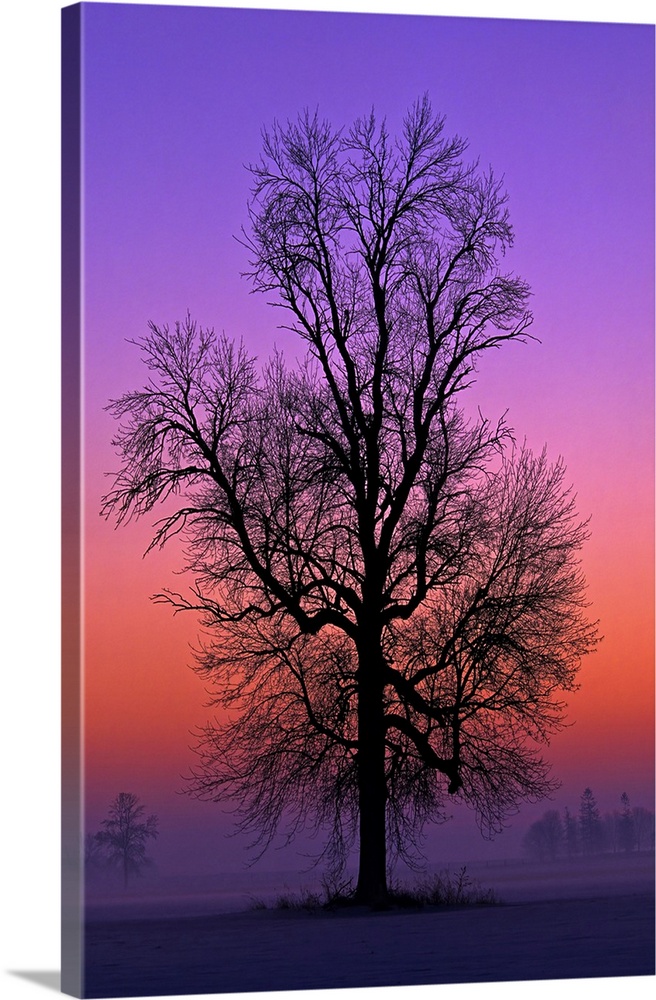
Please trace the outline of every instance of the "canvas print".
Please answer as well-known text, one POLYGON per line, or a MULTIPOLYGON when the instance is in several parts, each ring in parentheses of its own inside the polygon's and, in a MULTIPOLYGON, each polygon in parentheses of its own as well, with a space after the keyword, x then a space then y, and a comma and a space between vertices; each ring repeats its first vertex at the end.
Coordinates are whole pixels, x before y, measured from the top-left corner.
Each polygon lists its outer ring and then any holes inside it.
POLYGON ((77 996, 108 997, 654 975, 653 539, 654 27, 643 25, 84 3, 63 10, 64 236, 64 761, 63 990, 77 996))

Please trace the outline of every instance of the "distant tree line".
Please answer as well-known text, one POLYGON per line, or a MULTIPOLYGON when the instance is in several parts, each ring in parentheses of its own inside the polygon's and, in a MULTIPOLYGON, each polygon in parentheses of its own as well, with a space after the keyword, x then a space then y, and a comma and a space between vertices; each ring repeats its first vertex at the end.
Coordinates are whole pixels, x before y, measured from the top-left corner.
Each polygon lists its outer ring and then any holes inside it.
POLYGON ((549 810, 529 827, 523 841, 524 852, 534 860, 552 861, 560 857, 571 857, 608 853, 654 850, 655 826, 653 812, 641 806, 632 807, 627 793, 623 792, 620 797, 620 807, 601 816, 593 791, 588 787, 582 793, 577 814, 565 807, 562 817, 559 810, 549 810))

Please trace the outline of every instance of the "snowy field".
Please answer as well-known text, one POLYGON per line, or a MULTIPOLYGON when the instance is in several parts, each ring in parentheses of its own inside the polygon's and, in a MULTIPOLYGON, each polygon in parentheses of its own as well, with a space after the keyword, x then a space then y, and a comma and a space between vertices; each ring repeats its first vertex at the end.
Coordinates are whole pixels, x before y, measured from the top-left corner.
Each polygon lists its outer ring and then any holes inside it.
POLYGON ((264 890, 259 896, 239 893, 226 889, 227 877, 205 880, 205 892, 164 893, 165 886, 129 900, 107 899, 90 910, 86 946, 86 995, 103 997, 409 985, 654 974, 654 855, 624 858, 616 856, 544 866, 499 863, 468 866, 467 871, 499 897, 499 905, 436 909, 417 912, 319 911, 252 909, 253 901, 292 889, 284 876, 259 877, 264 890))

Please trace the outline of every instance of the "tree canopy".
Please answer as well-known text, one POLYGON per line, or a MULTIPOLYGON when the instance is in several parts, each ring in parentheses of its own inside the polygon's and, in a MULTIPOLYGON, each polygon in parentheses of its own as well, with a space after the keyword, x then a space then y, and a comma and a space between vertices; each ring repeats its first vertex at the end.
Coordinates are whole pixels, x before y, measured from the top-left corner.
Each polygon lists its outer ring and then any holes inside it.
POLYGON ((172 326, 154 324, 139 343, 150 375, 147 384, 110 404, 121 425, 115 440, 122 463, 103 509, 121 522, 163 506, 151 546, 182 536, 193 587, 187 595, 165 591, 159 598, 199 613, 205 632, 196 667, 228 714, 201 731, 191 788, 197 796, 237 801, 244 823, 265 847, 283 821, 290 836, 308 822, 331 828, 331 860, 341 860, 357 835, 361 847, 357 897, 370 903, 385 899, 388 853, 411 850, 427 820, 442 818, 445 793, 458 794, 476 807, 484 829, 495 830, 521 799, 543 796, 552 786, 539 747, 563 723, 562 691, 572 690, 581 658, 595 646, 596 629, 588 620, 579 555, 588 531, 577 515, 563 466, 516 444, 504 418, 492 420, 462 405, 483 355, 507 342, 529 340, 528 285, 498 265, 513 239, 503 187, 493 174, 465 162, 466 142, 445 136, 445 121, 423 99, 411 108, 396 140, 372 114, 339 131, 310 112, 264 133, 262 159, 251 167, 253 189, 244 241, 251 259, 249 278, 254 289, 267 295, 305 347, 305 359, 291 367, 279 353, 262 363, 239 345, 188 318, 172 326))

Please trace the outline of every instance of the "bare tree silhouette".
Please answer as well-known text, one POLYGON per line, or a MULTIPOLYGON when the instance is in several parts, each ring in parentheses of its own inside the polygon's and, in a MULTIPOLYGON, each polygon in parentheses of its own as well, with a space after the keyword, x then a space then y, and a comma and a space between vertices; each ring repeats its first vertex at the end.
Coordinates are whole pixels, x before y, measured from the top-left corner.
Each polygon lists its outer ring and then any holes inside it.
POLYGON ((144 822, 141 818, 145 809, 135 794, 120 792, 110 807, 108 818, 101 823, 104 829, 97 833, 95 839, 105 850, 108 864, 121 870, 126 888, 131 874, 139 874, 149 862, 146 856, 146 840, 157 837, 158 821, 156 815, 150 815, 144 822))
POLYGON ((459 402, 485 353, 510 341, 526 341, 531 320, 526 282, 499 270, 498 259, 513 241, 504 192, 494 176, 464 162, 465 141, 445 138, 443 121, 424 99, 408 112, 398 141, 371 115, 340 132, 310 113, 264 134, 263 159, 251 168, 254 181, 248 234, 252 286, 269 295, 306 348, 306 361, 291 370, 277 354, 261 367, 245 350, 188 319, 172 328, 153 324, 140 344, 151 380, 110 405, 121 426, 115 441, 123 461, 103 510, 121 522, 165 504, 151 546, 182 534, 195 586, 188 596, 165 591, 159 598, 199 613, 206 632, 196 669, 214 687, 216 704, 235 710, 234 722, 210 723, 201 734, 191 791, 205 798, 237 800, 244 824, 265 847, 282 822, 291 838, 304 823, 330 824, 333 862, 359 837, 358 899, 375 905, 386 900, 388 851, 411 849, 427 820, 441 818, 445 792, 462 795, 477 808, 484 828, 494 829, 521 798, 537 798, 553 787, 537 747, 561 724, 564 710, 556 692, 573 688, 580 658, 594 647, 596 630, 587 620, 578 554, 587 531, 577 518, 562 466, 515 447, 505 422, 465 414, 459 402))

